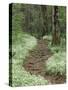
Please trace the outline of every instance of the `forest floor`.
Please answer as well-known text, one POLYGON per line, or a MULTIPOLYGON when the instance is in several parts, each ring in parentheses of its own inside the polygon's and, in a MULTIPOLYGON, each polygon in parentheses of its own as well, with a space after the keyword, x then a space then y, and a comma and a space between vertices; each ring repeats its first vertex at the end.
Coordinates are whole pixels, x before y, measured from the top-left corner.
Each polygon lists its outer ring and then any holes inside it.
POLYGON ((24 67, 26 71, 30 72, 30 74, 40 75, 44 77, 44 79, 48 80, 48 83, 51 84, 59 84, 64 83, 64 78, 62 76, 56 75, 58 76, 50 75, 47 74, 45 69, 44 69, 46 61, 49 59, 47 58, 50 58, 53 54, 48 47, 48 41, 46 40, 40 39, 39 41, 38 39, 38 44, 37 45, 33 50, 29 52, 29 56, 27 57, 25 62, 24 63, 24 67))

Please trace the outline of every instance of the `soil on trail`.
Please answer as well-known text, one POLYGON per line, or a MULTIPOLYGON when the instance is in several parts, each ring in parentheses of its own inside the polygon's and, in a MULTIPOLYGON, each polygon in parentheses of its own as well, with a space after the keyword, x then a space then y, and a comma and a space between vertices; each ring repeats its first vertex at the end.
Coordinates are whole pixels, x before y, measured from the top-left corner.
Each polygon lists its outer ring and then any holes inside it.
POLYGON ((45 67, 44 69, 45 65, 46 59, 47 61, 49 57, 52 56, 53 53, 52 53, 48 47, 48 41, 46 40, 41 40, 43 39, 39 40, 38 39, 38 44, 37 45, 33 50, 29 52, 29 56, 26 58, 26 62, 24 62, 24 67, 26 71, 30 72, 30 74, 40 75, 44 77, 44 79, 48 80, 49 84, 63 83, 65 81, 61 79, 63 78, 58 77, 62 80, 59 80, 55 77, 50 76, 45 73, 45 67))

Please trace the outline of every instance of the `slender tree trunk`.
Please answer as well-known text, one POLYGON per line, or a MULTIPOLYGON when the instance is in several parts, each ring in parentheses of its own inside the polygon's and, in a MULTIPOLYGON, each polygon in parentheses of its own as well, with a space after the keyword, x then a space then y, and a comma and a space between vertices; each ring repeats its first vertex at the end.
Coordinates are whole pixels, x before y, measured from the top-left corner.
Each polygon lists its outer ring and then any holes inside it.
POLYGON ((60 43, 60 36, 59 23, 59 19, 58 18, 59 14, 58 10, 58 6, 54 6, 53 8, 52 6, 52 28, 53 32, 52 39, 52 45, 59 45, 60 43))
POLYGON ((31 8, 28 6, 26 6, 25 11, 25 31, 30 33, 31 31, 31 25, 30 25, 32 17, 31 16, 31 8))
POLYGON ((41 5, 41 9, 43 21, 43 27, 42 36, 46 34, 48 32, 48 28, 47 17, 47 6, 41 5))

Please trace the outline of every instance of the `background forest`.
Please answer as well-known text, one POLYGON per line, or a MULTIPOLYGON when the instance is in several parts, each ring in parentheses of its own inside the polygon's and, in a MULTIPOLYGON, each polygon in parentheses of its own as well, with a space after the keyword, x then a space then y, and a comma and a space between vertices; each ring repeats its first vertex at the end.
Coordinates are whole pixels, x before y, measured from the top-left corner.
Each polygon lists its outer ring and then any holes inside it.
MULTIPOLYGON (((65 83, 66 79, 66 7, 60 6, 54 6, 42 5, 18 4, 12 4, 12 10, 9 7, 9 11, 10 13, 12 12, 12 33, 10 30, 10 37, 12 34, 12 44, 10 39, 10 58, 9 62, 10 64, 9 69, 13 68, 9 72, 9 84, 12 86, 20 86, 35 85, 39 85, 56 84, 65 83), (12 66, 10 65, 11 63, 12 65, 12 66), (12 45, 12 49, 11 47, 12 45)), ((9 15, 10 17, 11 19, 11 15, 9 15)))

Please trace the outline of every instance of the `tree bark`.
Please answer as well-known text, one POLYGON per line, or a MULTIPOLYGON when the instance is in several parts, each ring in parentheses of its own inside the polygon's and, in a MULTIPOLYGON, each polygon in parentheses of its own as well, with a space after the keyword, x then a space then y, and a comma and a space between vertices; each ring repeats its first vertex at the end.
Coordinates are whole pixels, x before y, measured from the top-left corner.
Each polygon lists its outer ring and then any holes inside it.
POLYGON ((54 6, 53 8, 52 6, 52 33, 53 31, 52 40, 52 45, 59 45, 60 43, 60 36, 59 23, 59 18, 58 20, 59 15, 58 6, 54 6))
POLYGON ((42 36, 44 36, 47 32, 48 34, 48 29, 47 16, 47 6, 41 5, 41 9, 43 22, 43 27, 42 36))

